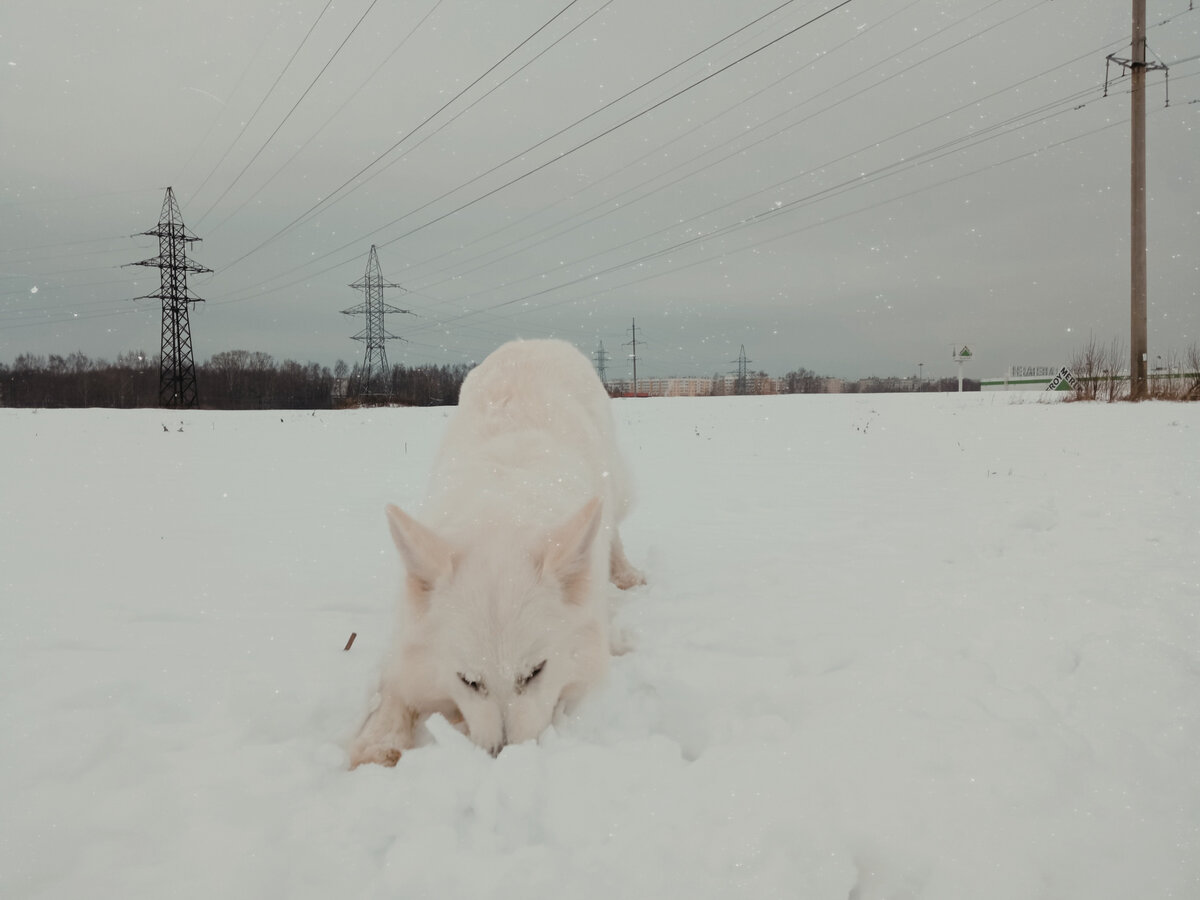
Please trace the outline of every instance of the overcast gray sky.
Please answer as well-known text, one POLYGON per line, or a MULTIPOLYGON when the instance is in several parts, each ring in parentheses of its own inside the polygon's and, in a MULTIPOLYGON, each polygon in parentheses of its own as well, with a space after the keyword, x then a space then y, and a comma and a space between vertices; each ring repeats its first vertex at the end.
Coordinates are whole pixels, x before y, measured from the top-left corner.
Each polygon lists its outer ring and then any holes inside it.
MULTIPOLYGON (((768 0, 218 0, 168 3, 6 0, 0 13, 0 362, 26 352, 114 357, 125 350, 158 351, 160 312, 155 302, 129 299, 158 289, 158 269, 120 266, 156 255, 154 239, 129 236, 155 227, 167 185, 175 187, 197 261, 215 271, 189 281, 204 302, 191 315, 197 360, 234 347, 324 364, 361 358, 360 323, 338 313, 362 300, 351 288, 376 243, 385 277, 404 286, 387 299, 415 314, 389 316, 389 360, 411 364, 475 361, 508 337, 563 336, 590 353, 603 340, 614 376, 626 375, 630 319, 639 323, 639 375, 728 373, 743 344, 754 368, 778 374, 800 367, 847 378, 876 374, 952 375, 951 345, 967 341, 977 352, 969 376, 1000 376, 1008 365, 1060 365, 1090 336, 1128 341, 1128 78, 1104 87, 1106 53, 1129 56, 1130 0, 851 0, 847 3, 768 0)), ((1149 77, 1150 362, 1200 341, 1200 14, 1184 0, 1148 0, 1149 49, 1171 67, 1169 109, 1160 72, 1149 77)))

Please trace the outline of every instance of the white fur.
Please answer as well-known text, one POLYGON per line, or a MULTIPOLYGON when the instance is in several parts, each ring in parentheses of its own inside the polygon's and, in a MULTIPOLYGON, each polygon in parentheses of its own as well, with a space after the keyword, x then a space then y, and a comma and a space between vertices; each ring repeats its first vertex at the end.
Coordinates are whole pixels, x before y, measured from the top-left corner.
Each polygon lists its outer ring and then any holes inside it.
POLYGON ((468 375, 437 457, 422 523, 392 505, 387 508, 388 523, 407 570, 406 597, 400 608, 396 638, 381 679, 379 704, 349 748, 352 767, 368 761, 391 766, 413 743, 416 726, 435 711, 458 723, 475 742, 495 753, 506 744, 534 739, 549 725, 556 710, 602 679, 610 656, 606 582, 627 588, 644 581, 624 556, 616 527, 629 507, 627 476, 616 446, 609 398, 585 356, 562 341, 517 341, 503 345, 468 375))

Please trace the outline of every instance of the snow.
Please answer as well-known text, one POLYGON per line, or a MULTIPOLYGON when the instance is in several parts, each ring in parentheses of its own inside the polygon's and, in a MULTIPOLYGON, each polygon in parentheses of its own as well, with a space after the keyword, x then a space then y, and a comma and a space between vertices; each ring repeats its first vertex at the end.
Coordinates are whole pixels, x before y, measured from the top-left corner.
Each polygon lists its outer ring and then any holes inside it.
POLYGON ((617 621, 633 642, 600 690, 538 741, 489 757, 442 721, 431 721, 429 745, 407 753, 396 768, 346 769, 345 745, 369 703, 402 574, 381 513, 386 500, 417 507, 447 409, 328 412, 0 411, 0 595, 0 796, 0 896, 7 898, 529 898, 550 897, 1061 898, 1200 897, 1200 405, 1039 403, 1029 394, 617 400, 618 429, 640 489, 624 542, 650 584, 617 599, 617 621))

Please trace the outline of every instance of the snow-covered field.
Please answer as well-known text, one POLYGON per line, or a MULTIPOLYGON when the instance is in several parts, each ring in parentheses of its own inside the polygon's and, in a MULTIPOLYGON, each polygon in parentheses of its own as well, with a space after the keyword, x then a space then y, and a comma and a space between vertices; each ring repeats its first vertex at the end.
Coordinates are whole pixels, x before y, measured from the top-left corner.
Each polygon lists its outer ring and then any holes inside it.
POLYGON ((617 617, 637 646, 615 662, 605 686, 540 741, 490 757, 447 726, 393 768, 346 769, 345 744, 368 706, 402 574, 381 513, 385 500, 417 507, 448 410, 235 413, 0 410, 0 898, 537 898, 788 897, 849 899, 1200 898, 1200 405, 1040 403, 1038 394, 618 400, 618 428, 639 484, 639 504, 624 528, 626 548, 651 583, 618 599, 617 617))

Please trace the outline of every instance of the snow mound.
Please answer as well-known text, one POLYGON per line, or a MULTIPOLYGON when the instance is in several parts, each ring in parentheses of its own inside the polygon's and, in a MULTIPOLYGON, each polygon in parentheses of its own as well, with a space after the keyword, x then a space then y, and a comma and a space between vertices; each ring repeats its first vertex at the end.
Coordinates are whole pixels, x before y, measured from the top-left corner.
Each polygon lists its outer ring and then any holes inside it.
POLYGON ((493 760, 440 719, 395 768, 346 769, 345 742, 363 717, 386 644, 401 573, 381 515, 386 500, 417 508, 446 410, 292 413, 0 410, 1 494, 0 750, 0 896, 19 898, 639 897, 976 898, 1200 897, 1200 558, 1200 406, 1043 404, 1000 394, 617 401, 614 411, 640 490, 624 543, 650 584, 613 600, 633 650, 615 659, 607 683, 535 743, 509 747, 493 760))

